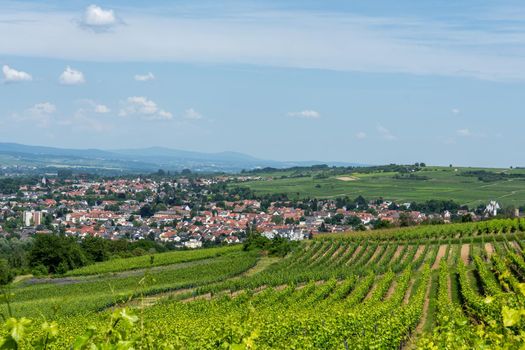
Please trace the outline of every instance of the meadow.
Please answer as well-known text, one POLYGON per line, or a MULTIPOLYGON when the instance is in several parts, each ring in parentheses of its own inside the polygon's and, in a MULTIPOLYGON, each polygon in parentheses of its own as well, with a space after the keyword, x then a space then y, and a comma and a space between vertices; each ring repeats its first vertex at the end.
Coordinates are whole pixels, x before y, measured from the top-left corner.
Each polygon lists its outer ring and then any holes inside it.
POLYGON ((240 249, 240 246, 227 246, 223 247, 210 249, 202 249, 194 251, 189 250, 185 251, 175 251, 151 255, 147 255, 129 258, 116 259, 92 265, 88 265, 84 267, 69 271, 64 275, 69 276, 80 276, 119 272, 150 267, 169 265, 214 257, 240 249))
POLYGON ((512 205, 521 206, 525 204, 525 179, 520 177, 512 177, 491 181, 481 181, 475 176, 465 176, 463 172, 480 170, 492 173, 501 173, 520 176, 524 174, 524 169, 495 169, 443 167, 427 167, 416 173, 420 179, 396 178, 396 172, 353 173, 324 176, 320 176, 324 171, 311 171, 301 172, 305 176, 294 177, 292 172, 268 172, 260 173, 262 180, 242 182, 233 184, 232 186, 248 187, 259 194, 284 193, 288 194, 290 198, 333 198, 339 196, 347 196, 354 198, 360 195, 368 199, 382 198, 399 202, 422 202, 430 199, 451 200, 474 207, 480 204, 485 204, 490 200, 496 200, 505 205, 512 205))
POLYGON ((4 340, 14 341, 13 334, 17 335, 16 348, 33 348, 45 341, 45 349, 75 348, 140 349, 162 348, 171 349, 286 349, 451 348, 519 348, 525 341, 522 331, 525 326, 525 220, 511 219, 473 223, 418 227, 369 232, 319 235, 315 239, 303 242, 284 258, 270 257, 259 251, 244 251, 238 247, 224 247, 207 250, 169 253, 172 263, 155 266, 150 259, 131 258, 128 271, 122 260, 115 260, 113 272, 108 274, 108 262, 93 265, 90 271, 80 269, 69 276, 20 280, 8 287, 2 315, 9 319, 3 326, 4 340), (101 274, 92 274, 98 268, 101 274))

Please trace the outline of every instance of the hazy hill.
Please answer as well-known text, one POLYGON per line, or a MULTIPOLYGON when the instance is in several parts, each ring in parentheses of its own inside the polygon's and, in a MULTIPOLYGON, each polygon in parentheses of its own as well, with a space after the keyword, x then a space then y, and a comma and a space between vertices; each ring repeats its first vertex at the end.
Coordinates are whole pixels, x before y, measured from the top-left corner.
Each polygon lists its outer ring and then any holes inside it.
POLYGON ((251 169, 262 167, 284 168, 294 166, 304 166, 325 163, 332 165, 354 165, 350 163, 311 161, 287 162, 259 159, 249 155, 237 152, 228 152, 208 153, 157 147, 130 149, 107 150, 93 149, 73 149, 26 145, 14 143, 0 143, 0 165, 18 165, 40 167, 68 167, 111 170, 122 172, 131 171, 131 172, 154 171, 161 168, 167 170, 181 170, 186 168, 196 171, 208 172, 212 171, 225 172, 235 172, 245 169, 251 169))

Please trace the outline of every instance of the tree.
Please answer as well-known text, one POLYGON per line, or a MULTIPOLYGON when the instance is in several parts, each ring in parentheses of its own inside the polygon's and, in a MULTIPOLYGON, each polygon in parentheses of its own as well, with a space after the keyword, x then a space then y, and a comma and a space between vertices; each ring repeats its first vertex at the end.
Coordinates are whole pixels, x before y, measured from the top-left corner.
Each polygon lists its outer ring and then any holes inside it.
POLYGON ((354 226, 354 227, 360 225, 362 222, 360 218, 352 215, 353 216, 350 216, 346 217, 345 222, 347 225, 354 226))
POLYGON ((412 219, 408 213, 407 213, 404 212, 399 215, 399 225, 403 227, 410 226, 414 224, 413 220, 412 219))
POLYGON ((41 265, 47 268, 49 273, 55 273, 62 272, 84 266, 87 262, 87 260, 84 252, 76 242, 72 238, 56 235, 40 234, 35 236, 34 243, 29 255, 29 263, 31 267, 36 267, 41 265))
POLYGON ((0 285, 5 285, 9 283, 13 280, 14 276, 14 274, 12 270, 9 265, 8 261, 5 259, 0 259, 0 285))
POLYGON ((378 229, 387 228, 391 227, 391 226, 390 222, 385 220, 378 219, 373 221, 372 220, 371 224, 373 228, 374 229, 378 229))
POLYGON ((149 204, 145 204, 144 206, 140 208, 139 213, 142 216, 140 217, 146 218, 150 217, 154 215, 154 211, 149 204))
POLYGON ((291 217, 288 217, 287 219, 286 217, 285 224, 290 225, 291 225, 295 224, 295 220, 291 217))
POLYGON ((151 241, 155 241, 155 233, 156 232, 153 231, 149 232, 146 238, 146 239, 151 241))
POLYGON ((355 199, 355 202, 361 210, 362 209, 367 209, 368 207, 368 203, 365 198, 360 195, 355 199))
POLYGON ((271 221, 272 219, 272 222, 278 225, 282 224, 283 222, 283 218, 279 215, 273 215, 271 221))
POLYGON ((97 262, 106 261, 109 257, 109 249, 107 240, 99 237, 87 237, 82 241, 81 246, 87 257, 90 261, 97 262))

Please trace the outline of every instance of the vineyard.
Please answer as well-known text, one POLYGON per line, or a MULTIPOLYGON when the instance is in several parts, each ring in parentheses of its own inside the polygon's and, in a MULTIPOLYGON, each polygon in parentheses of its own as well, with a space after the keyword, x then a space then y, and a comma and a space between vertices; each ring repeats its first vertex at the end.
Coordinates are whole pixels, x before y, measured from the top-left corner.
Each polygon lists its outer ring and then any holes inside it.
POLYGON ((167 253, 166 257, 143 258, 105 262, 72 272, 67 276, 51 279, 33 278, 13 284, 5 295, 3 344, 12 344, 11 348, 138 349, 371 349, 424 348, 428 349, 523 348, 525 341, 525 219, 516 219, 355 233, 321 235, 303 244, 283 258, 271 258, 258 251, 243 251, 238 247, 186 252, 167 253))

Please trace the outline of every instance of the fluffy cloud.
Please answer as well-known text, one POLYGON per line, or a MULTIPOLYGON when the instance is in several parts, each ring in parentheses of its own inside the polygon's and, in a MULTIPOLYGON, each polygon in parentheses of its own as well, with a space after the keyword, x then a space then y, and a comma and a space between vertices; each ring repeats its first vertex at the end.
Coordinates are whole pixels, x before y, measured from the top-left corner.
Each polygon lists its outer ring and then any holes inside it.
POLYGON ((472 135, 471 131, 467 128, 462 128, 464 129, 460 129, 455 132, 460 136, 467 137, 472 135))
POLYGON ((356 138, 361 140, 366 138, 367 136, 367 134, 365 132, 361 131, 357 133, 356 134, 355 136, 356 138))
POLYGON ((460 109, 456 108, 454 108, 451 110, 452 114, 457 115, 461 113, 460 109))
POLYGON ((155 118, 158 119, 166 119, 168 120, 173 118, 173 117, 172 113, 163 110, 159 110, 158 115, 161 118, 155 118))
POLYGON ((111 111, 106 105, 100 104, 96 104, 94 107, 94 112, 98 114, 105 114, 110 112, 111 111))
POLYGON ((86 8, 81 22, 81 26, 96 31, 106 31, 115 26, 118 22, 117 18, 113 10, 107 10, 103 9, 99 6, 95 5, 91 5, 86 8))
POLYGON ((99 103, 97 101, 90 99, 82 99, 78 101, 82 107, 81 109, 83 112, 90 111, 88 112, 93 112, 97 114, 106 114, 111 112, 111 110, 107 105, 99 103))
POLYGON ((29 112, 35 115, 51 114, 55 112, 56 112, 56 107, 54 104, 47 102, 42 102, 44 103, 39 103, 28 109, 29 112))
POLYGON ((194 109, 192 108, 188 108, 190 109, 186 109, 184 113, 184 117, 185 119, 198 120, 203 118, 202 114, 201 114, 194 109))
POLYGON ((34 125, 41 128, 47 128, 50 124, 52 120, 52 116, 57 110, 55 105, 49 102, 41 102, 43 103, 38 103, 31 107, 27 109, 21 114, 13 114, 12 118, 15 122, 19 122, 34 125))
MULTIPOLYGON (((458 17, 478 20, 477 25, 460 25, 448 16, 431 16, 432 10, 406 20, 408 15, 390 16, 367 16, 347 11, 341 12, 279 10, 272 6, 257 6, 257 12, 249 4, 241 10, 236 8, 221 10, 212 5, 211 10, 203 11, 201 5, 189 5, 187 13, 179 12, 171 16, 154 11, 128 11, 131 26, 101 39, 71 29, 71 18, 76 14, 63 11, 36 11, 29 6, 13 10, 8 6, 0 12, 0 33, 10 33, 0 36, 0 55, 34 56, 81 60, 114 61, 146 61, 223 63, 384 73, 406 73, 418 75, 442 75, 497 80, 525 80, 525 65, 522 34, 525 28, 525 21, 516 21, 512 15, 505 21, 482 20, 483 14, 474 15, 464 6, 458 17), (13 30, 13 23, 23 21, 23 30, 13 30)), ((113 28, 121 23, 117 13, 91 4, 79 18, 80 25, 95 30, 113 28)), ((485 15, 494 16, 488 6, 485 15)))
POLYGON ((83 73, 68 66, 60 76, 59 78, 59 82, 64 85, 77 85, 85 83, 85 79, 83 73))
POLYGON ((146 98, 142 96, 134 96, 132 97, 128 97, 123 106, 120 110, 119 115, 122 116, 138 116, 143 119, 150 120, 169 120, 173 118, 173 115, 169 112, 159 108, 155 102, 146 98))
POLYGON ((392 141, 396 140, 398 138, 392 134, 390 130, 379 124, 377 126, 377 130, 382 137, 387 140, 392 141))
POLYGON ((23 71, 19 71, 10 67, 7 65, 3 65, 2 70, 5 82, 15 82, 30 81, 32 80, 32 76, 28 73, 23 71))
POLYGON ((290 112, 289 111, 288 116, 293 117, 308 119, 317 119, 321 117, 321 114, 318 112, 314 110, 302 110, 304 111, 294 112, 290 112))
POLYGON ((138 74, 134 76, 134 79, 137 81, 147 81, 154 80, 155 78, 154 74, 150 72, 146 73, 148 74, 142 75, 138 74))

